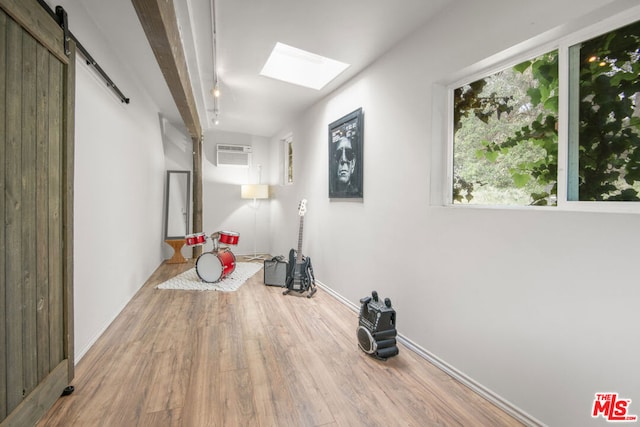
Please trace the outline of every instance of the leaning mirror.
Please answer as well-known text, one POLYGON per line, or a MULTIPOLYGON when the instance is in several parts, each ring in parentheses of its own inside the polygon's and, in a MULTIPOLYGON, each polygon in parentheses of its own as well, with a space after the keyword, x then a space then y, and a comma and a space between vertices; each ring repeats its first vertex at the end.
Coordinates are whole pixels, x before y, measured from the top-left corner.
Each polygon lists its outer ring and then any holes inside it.
POLYGON ((168 170, 167 175, 165 202, 165 240, 174 239, 184 239, 189 232, 190 192, 190 171, 182 171, 168 170))

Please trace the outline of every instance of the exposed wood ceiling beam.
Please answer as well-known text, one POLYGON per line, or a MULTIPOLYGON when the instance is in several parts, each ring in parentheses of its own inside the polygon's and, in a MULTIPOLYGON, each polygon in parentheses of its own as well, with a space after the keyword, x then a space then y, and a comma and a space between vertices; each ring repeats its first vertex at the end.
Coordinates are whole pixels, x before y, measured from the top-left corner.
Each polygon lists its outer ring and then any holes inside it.
MULTIPOLYGON (((174 7, 173 0, 132 0, 133 5, 178 109, 193 142, 193 211, 192 226, 193 232, 202 232, 202 129, 200 124, 179 31, 174 7)), ((195 246, 193 250, 193 257, 197 258, 201 253, 201 246, 195 246)))
POLYGON ((200 140, 202 131, 186 63, 185 55, 183 50, 174 7, 173 0, 131 0, 149 42, 166 81, 179 112, 192 139, 200 140))

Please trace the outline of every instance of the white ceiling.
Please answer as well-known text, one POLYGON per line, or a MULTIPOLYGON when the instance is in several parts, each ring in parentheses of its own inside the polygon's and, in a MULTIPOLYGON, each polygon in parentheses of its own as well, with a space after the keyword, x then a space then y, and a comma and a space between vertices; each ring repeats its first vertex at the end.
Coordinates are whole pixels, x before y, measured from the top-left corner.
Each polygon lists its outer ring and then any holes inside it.
MULTIPOLYGON (((219 125, 213 125, 213 74, 211 0, 174 0, 202 130, 214 129, 270 137, 280 130, 287 122, 360 72, 405 37, 425 23, 451 0, 215 0, 215 6, 218 71, 221 89, 219 125), (300 87, 258 75, 277 41, 352 65, 321 91, 300 87)), ((176 126, 183 127, 182 122, 132 6, 129 0, 84 0, 83 5, 115 50, 144 84, 165 117, 176 126)))

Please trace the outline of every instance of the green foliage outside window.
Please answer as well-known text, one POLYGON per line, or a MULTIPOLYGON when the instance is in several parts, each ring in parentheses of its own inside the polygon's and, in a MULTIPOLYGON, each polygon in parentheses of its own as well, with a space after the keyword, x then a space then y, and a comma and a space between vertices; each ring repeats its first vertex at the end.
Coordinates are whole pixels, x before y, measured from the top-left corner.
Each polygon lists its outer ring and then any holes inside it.
POLYGON ((554 51, 456 89, 454 93, 454 202, 493 204, 540 205, 555 204, 556 196, 557 154, 558 76, 558 54, 554 51))
MULTIPOLYGON (((577 198, 575 188, 569 188, 569 198, 584 201, 640 201, 640 80, 640 21, 571 47, 571 51, 579 50, 579 55, 569 56, 579 58, 579 64, 570 64, 571 76, 579 77, 579 116, 570 120, 577 120, 578 136, 578 169, 569 173, 577 174, 577 198), (578 74, 572 71, 578 68, 578 74)), ((570 155, 575 154, 570 145, 570 155)), ((570 141, 576 136, 570 134, 570 141)))

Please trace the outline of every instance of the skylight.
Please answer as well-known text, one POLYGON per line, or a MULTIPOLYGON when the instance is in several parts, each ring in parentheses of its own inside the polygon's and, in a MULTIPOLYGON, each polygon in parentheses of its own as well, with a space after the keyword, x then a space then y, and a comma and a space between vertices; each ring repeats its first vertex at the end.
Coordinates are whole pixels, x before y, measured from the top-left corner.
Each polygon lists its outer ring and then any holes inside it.
POLYGON ((350 65, 338 61, 315 54, 278 42, 275 46, 269 58, 265 64, 260 74, 269 77, 290 83, 314 89, 319 90, 335 78, 346 69, 350 65))

